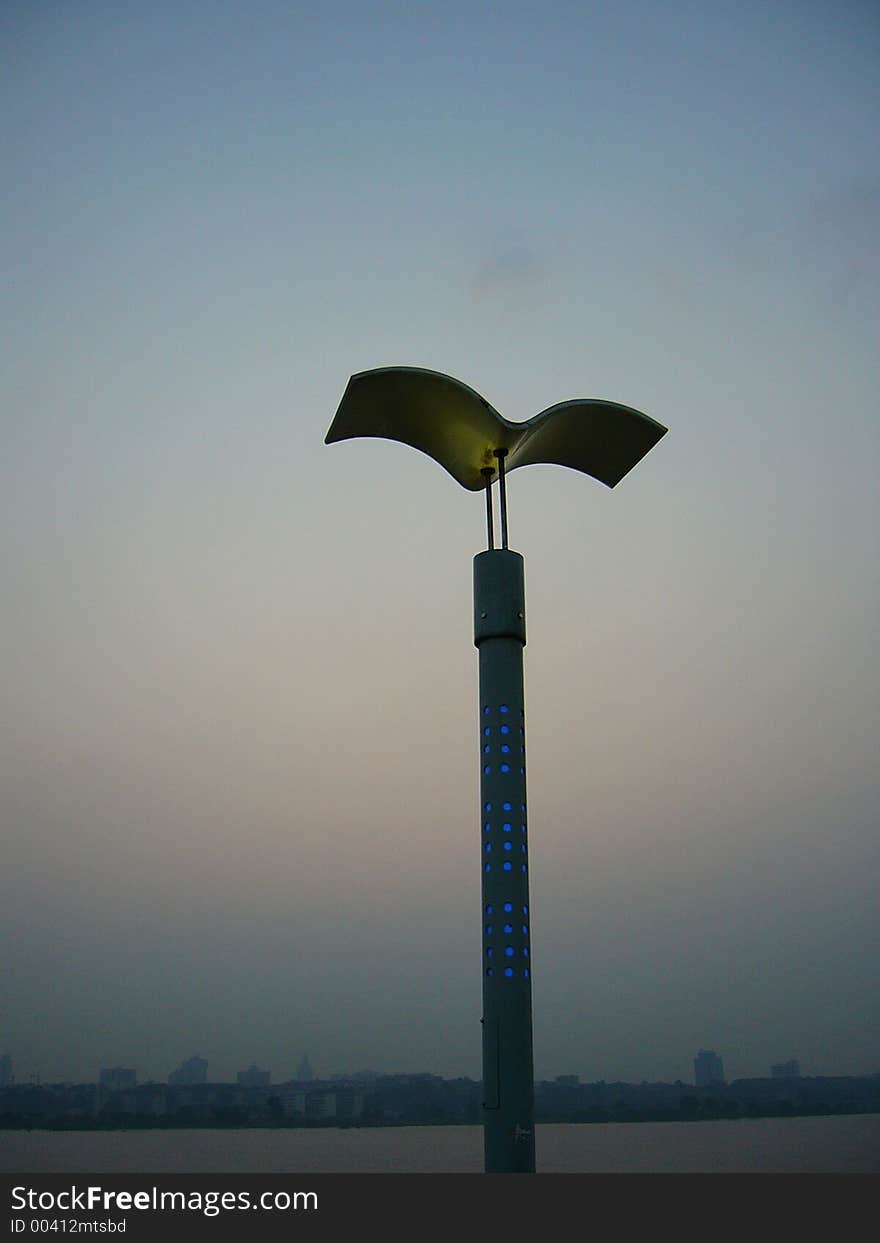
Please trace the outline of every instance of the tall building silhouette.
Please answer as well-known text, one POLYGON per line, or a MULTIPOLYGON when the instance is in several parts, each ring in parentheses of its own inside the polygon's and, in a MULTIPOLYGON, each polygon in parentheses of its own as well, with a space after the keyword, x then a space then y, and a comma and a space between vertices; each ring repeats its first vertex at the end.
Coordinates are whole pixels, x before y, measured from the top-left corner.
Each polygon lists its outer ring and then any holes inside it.
POLYGON ((133 1068, 113 1067, 99 1069, 99 1086, 111 1090, 125 1090, 135 1087, 137 1082, 136 1072, 133 1068))
POLYGON ((723 1064, 721 1059, 715 1052, 710 1050, 700 1049, 694 1061, 694 1078, 696 1087, 707 1087, 724 1084, 723 1064))
POLYGON ((314 1073, 307 1054, 304 1054, 301 1060, 297 1071, 296 1078, 297 1082, 311 1082, 314 1078, 314 1073))
POLYGON ((776 1064, 771 1067, 771 1078, 780 1079, 800 1078, 801 1073, 798 1059, 791 1059, 783 1063, 776 1064))
POLYGON ((267 1070, 260 1070, 253 1062, 248 1069, 237 1072, 237 1084, 240 1086, 248 1086, 252 1087, 269 1086, 271 1079, 271 1072, 267 1070))
POLYGON ((187 1086, 206 1083, 207 1079, 207 1072, 208 1062, 197 1055, 193 1056, 181 1063, 177 1069, 169 1074, 168 1081, 170 1085, 187 1086))

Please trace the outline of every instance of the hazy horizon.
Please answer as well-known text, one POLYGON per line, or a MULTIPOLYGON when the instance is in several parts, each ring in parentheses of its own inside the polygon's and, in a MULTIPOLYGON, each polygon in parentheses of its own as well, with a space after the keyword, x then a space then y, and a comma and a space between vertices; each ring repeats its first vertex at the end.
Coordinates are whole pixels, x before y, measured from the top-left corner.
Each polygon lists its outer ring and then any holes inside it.
POLYGON ((381 440, 322 443, 350 374, 379 365, 419 365, 457 376, 513 421, 572 397, 600 397, 639 408, 671 430, 614 491, 562 467, 529 466, 509 478, 510 544, 525 556, 529 642, 525 649, 536 1077, 687 1081, 699 1047, 716 1049, 731 1080, 797 1057, 805 1076, 880 1070, 878 764, 880 180, 880 10, 872 3, 569 3, 340 4, 314 12, 294 2, 3 5, 3 334, 0 822, 2 826, 0 1044, 20 1074, 83 1082, 112 1064, 161 1078, 195 1050, 226 1077, 254 1061, 280 1075, 307 1051, 317 1073, 372 1068, 479 1077, 481 980, 476 658, 471 629, 471 558, 484 547, 483 504, 421 453, 381 440))

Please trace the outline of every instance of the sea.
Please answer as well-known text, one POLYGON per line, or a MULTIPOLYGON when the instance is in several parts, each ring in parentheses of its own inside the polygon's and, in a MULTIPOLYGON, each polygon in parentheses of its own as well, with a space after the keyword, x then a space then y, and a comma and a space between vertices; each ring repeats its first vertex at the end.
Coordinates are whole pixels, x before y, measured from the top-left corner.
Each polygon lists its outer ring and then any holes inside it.
MULTIPOLYGON (((263 1173, 480 1173, 483 1167, 482 1130, 479 1126, 427 1126, 284 1129, 194 1129, 91 1131, 0 1130, 0 1173, 263 1173)), ((836 1116, 648 1123, 544 1124, 535 1128, 538 1173, 875 1173, 880 1171, 880 1113, 836 1116)))

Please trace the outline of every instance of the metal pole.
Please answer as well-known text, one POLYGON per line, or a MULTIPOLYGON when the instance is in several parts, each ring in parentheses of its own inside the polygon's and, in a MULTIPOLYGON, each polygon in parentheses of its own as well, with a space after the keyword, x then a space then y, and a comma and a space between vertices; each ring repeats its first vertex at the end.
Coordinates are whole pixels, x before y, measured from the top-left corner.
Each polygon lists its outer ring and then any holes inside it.
POLYGON ((483 1109, 485 1172, 490 1173, 535 1173, 531 981, 531 924, 528 873, 523 675, 523 649, 526 641, 523 558, 508 549, 490 549, 474 557, 474 640, 479 652, 481 795, 483 1050, 483 1109))
POLYGON ((498 461, 499 485, 499 498, 501 533, 501 549, 508 549, 508 524, 507 513, 506 480, 504 465, 504 460, 507 454, 507 449, 495 449, 494 454, 498 461))
POLYGON ((493 513, 491 487, 492 477, 494 472, 492 468, 482 468, 481 474, 486 480, 487 527, 488 537, 488 550, 494 550, 494 543, 493 513))

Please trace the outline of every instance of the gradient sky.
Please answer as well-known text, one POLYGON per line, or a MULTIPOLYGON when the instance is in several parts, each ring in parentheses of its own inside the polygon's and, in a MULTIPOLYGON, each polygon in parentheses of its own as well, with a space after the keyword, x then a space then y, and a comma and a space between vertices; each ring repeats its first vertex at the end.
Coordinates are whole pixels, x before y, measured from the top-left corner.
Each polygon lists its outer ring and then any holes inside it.
POLYGON ((717 1049, 731 1079, 797 1056, 804 1074, 880 1072, 878 774, 878 342, 880 338, 880 10, 874 0, 749 2, 339 3, 6 0, 0 11, 3 198, 2 580, 2 1000, 0 1040, 20 1079, 93 1079, 100 1065, 127 1065, 158 1079, 195 1051, 221 1079, 254 1061, 287 1079, 306 1050, 319 1076, 365 1068, 480 1076, 480 904, 476 660, 471 628, 471 557, 484 546, 484 506, 426 457, 390 441, 322 442, 350 373, 382 365, 421 365, 457 376, 515 421, 570 397, 601 397, 641 408, 671 431, 614 492, 565 468, 532 466, 509 480, 511 545, 525 555, 536 1074, 689 1081, 697 1048, 717 1049))

